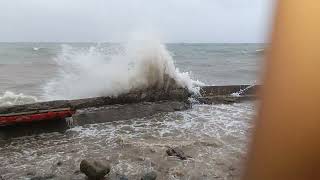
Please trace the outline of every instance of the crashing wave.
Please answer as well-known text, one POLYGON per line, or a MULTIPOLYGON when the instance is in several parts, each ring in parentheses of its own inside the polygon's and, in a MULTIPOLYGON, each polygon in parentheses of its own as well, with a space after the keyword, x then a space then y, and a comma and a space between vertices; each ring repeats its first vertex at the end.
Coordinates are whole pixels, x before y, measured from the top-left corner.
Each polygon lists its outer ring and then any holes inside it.
POLYGON ((195 81, 191 79, 189 73, 185 72, 181 72, 175 67, 173 59, 165 46, 158 41, 154 40, 140 41, 128 43, 122 51, 114 53, 106 52, 102 52, 98 47, 91 47, 87 50, 81 50, 65 45, 62 46, 62 52, 54 59, 59 67, 58 75, 50 80, 44 87, 44 99, 72 99, 99 96, 115 96, 135 90, 142 90, 152 88, 166 91, 168 89, 180 87, 189 89, 192 92, 196 93, 199 85, 204 85, 199 81, 195 81))

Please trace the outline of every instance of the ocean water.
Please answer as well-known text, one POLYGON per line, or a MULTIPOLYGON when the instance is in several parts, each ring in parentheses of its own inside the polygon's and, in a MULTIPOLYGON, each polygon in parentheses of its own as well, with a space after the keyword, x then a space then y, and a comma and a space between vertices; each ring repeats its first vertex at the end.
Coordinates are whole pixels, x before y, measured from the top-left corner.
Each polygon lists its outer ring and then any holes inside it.
MULTIPOLYGON (((159 172, 158 179, 239 179, 246 153, 252 126, 252 118, 255 113, 254 102, 245 102, 228 105, 208 105, 194 104, 192 109, 180 112, 158 114, 154 116, 140 119, 82 126, 73 128, 64 133, 52 133, 13 139, 0 145, 0 175, 5 179, 27 179, 36 176, 54 175, 54 179, 84 179, 83 175, 78 173, 80 160, 84 158, 92 158, 109 160, 112 166, 111 175, 123 174, 132 179, 139 179, 140 175, 151 170, 155 170, 159 172), (168 158, 165 154, 165 149, 169 146, 179 146, 192 158, 186 161, 181 161, 174 158, 168 158), (56 162, 62 162, 59 167, 56 162)), ((175 80, 179 85, 187 88, 191 91, 196 91, 196 86, 209 85, 252 84, 257 83, 263 55, 260 50, 264 48, 265 44, 162 44, 158 42, 149 42, 140 44, 136 42, 127 44, 93 43, 0 43, 0 105, 20 104, 44 100, 61 99, 70 99, 103 95, 115 95, 126 92, 136 88, 144 88, 150 86, 166 87, 166 75, 175 80)))
MULTIPOLYGON (((91 71, 86 70, 85 75, 98 71, 102 72, 109 71, 108 67, 103 67, 107 70, 97 68, 101 63, 95 60, 101 58, 107 61, 111 57, 123 53, 124 49, 121 44, 112 44, 66 43, 0 43, 0 95, 8 91, 13 92, 16 94, 22 93, 40 98, 45 95, 45 89, 49 81, 58 76, 63 75, 58 71, 73 71, 67 68, 81 65, 89 68, 91 71), (73 64, 69 63, 63 63, 60 67, 59 64, 64 57, 67 61, 73 58, 79 60, 73 64), (68 52, 68 48, 76 49, 80 55, 78 56, 68 52), (90 49, 94 48, 102 54, 97 55, 90 54, 90 49), (104 55, 108 57, 98 57, 104 55)), ((189 72, 192 79, 201 81, 208 85, 252 84, 256 82, 262 57, 259 50, 264 48, 265 44, 165 44, 166 47, 173 59, 175 65, 182 72, 189 72)))

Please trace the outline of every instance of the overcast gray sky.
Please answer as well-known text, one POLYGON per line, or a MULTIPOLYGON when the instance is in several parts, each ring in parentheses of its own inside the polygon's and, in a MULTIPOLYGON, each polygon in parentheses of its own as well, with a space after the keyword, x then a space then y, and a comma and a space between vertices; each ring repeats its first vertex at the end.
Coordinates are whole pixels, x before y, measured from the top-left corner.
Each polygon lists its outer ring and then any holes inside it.
POLYGON ((50 42, 84 42, 122 42, 127 40, 132 32, 147 33, 157 34, 164 42, 265 42, 266 36, 269 29, 272 16, 272 0, 0 0, 0 42, 14 41, 35 42, 43 41, 50 42))

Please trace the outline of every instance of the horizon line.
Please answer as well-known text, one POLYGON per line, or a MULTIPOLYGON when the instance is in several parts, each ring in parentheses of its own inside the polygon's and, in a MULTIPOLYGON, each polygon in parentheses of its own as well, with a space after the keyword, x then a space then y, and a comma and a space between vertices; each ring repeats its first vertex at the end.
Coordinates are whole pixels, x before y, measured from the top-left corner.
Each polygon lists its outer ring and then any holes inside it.
MULTIPOLYGON (((119 44, 128 43, 126 42, 111 42, 103 41, 105 42, 89 41, 0 41, 0 43, 84 43, 101 44, 108 44, 106 43, 115 44, 119 44)), ((168 44, 268 44, 268 42, 163 42, 161 43, 168 44)))

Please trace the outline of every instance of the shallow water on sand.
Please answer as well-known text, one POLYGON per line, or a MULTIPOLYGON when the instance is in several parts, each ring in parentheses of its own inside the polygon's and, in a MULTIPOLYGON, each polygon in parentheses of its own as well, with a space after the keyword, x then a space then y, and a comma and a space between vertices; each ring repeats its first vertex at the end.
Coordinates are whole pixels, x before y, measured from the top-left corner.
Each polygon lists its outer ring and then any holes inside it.
POLYGON ((126 175, 131 179, 138 179, 143 173, 153 170, 157 170, 159 179, 239 179, 241 171, 241 163, 244 159, 251 127, 251 119, 254 114, 254 104, 249 102, 230 105, 195 105, 187 111, 157 114, 151 117, 99 124, 86 125, 73 128, 64 133, 53 133, 12 139, 0 147, 0 173, 4 179, 25 179, 37 176, 45 176, 54 175, 54 179, 83 179, 84 175, 78 172, 80 161, 85 158, 92 158, 110 161, 112 167, 110 176, 114 177, 118 174, 126 175), (188 155, 192 157, 184 161, 166 155, 166 147, 179 147, 188 155))

